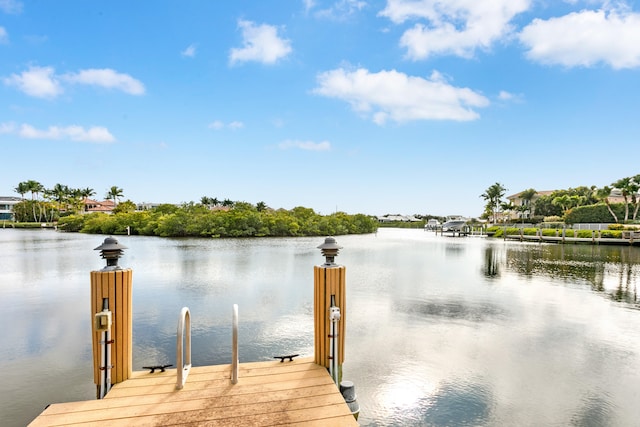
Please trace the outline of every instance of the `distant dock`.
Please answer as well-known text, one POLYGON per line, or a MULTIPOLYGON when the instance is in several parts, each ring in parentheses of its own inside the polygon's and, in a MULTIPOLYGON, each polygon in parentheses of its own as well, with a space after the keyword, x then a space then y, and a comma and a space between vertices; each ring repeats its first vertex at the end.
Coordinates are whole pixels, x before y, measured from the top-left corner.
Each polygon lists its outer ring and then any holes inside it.
POLYGON ((513 234, 506 234, 502 236, 504 240, 511 240, 537 242, 562 243, 588 244, 601 245, 619 245, 640 246, 640 232, 625 232, 621 238, 601 237, 601 233, 594 231, 591 237, 568 237, 559 231, 556 236, 546 236, 539 233, 537 235, 513 234))

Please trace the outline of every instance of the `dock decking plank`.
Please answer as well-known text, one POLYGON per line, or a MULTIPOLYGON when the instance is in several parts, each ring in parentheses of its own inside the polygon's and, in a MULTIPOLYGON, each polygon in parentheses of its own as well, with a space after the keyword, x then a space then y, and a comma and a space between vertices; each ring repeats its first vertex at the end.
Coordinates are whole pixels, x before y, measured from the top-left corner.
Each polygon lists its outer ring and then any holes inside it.
POLYGON ((104 399, 81 402, 62 403, 50 405, 30 426, 108 426, 184 425, 213 426, 280 425, 353 426, 358 425, 341 395, 325 368, 315 364, 311 358, 282 363, 278 362, 258 362, 241 364, 239 383, 234 385, 230 382, 231 365, 193 367, 183 390, 175 390, 176 369, 151 374, 147 372, 134 372, 131 379, 114 386, 104 399))

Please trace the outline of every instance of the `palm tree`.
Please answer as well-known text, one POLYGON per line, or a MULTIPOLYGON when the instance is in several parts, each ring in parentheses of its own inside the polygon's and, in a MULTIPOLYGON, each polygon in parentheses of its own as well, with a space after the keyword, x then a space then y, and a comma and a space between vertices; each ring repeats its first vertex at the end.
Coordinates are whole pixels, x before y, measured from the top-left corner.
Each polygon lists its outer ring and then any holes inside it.
POLYGON ((232 200, 228 199, 224 199, 221 204, 222 204, 222 206, 231 208, 232 207, 234 206, 234 202, 232 200))
POLYGON ((268 207, 265 202, 261 201, 256 204, 256 209, 258 212, 262 212, 266 210, 268 207))
POLYGON ((96 192, 91 188, 88 187, 83 189, 78 189, 81 200, 78 203, 77 207, 79 212, 83 210, 86 211, 88 210, 87 199, 88 199, 96 194, 96 192))
POLYGON ((112 199, 114 202, 114 206, 117 206, 118 200, 118 199, 123 197, 123 189, 119 188, 116 186, 112 186, 108 191, 105 197, 108 200, 112 199))
POLYGON ((501 202, 500 205, 501 212, 503 212, 503 221, 508 221, 506 220, 511 218, 511 217, 510 213, 518 209, 518 207, 514 205, 511 201, 506 201, 508 202, 501 202))
POLYGON ((563 195, 556 197, 552 200, 552 204, 561 207, 564 216, 571 208, 583 205, 587 197, 579 195, 571 195, 563 194, 563 195))
POLYGON ((597 200, 602 201, 606 204, 608 210, 614 219, 615 223, 619 222, 617 216, 610 206, 609 197, 611 194, 611 189, 608 185, 603 187, 595 190, 594 196, 597 200))
POLYGON ((536 189, 530 188, 520 193, 519 197, 522 201, 521 203, 520 210, 523 215, 524 220, 524 213, 528 211, 530 217, 532 213, 531 202, 537 193, 536 189))
POLYGON ((22 199, 24 199, 24 193, 25 195, 28 191, 29 193, 29 188, 27 184, 27 182, 20 182, 16 188, 13 190, 17 193, 20 194, 22 199))
POLYGON ((613 187, 620 190, 624 200, 625 214, 624 222, 628 221, 629 212, 628 197, 632 192, 632 182, 630 177, 626 177, 620 179, 612 184, 613 187))
POLYGON ((40 193, 44 190, 44 186, 40 183, 36 181, 32 180, 29 180, 25 182, 28 191, 31 192, 32 197, 32 201, 38 198, 39 193, 40 193))
POLYGON ((638 197, 638 192, 640 189, 640 174, 631 177, 631 183, 630 187, 632 204, 634 205, 634 210, 632 219, 635 221, 640 207, 640 200, 638 197))
POLYGON ((94 189, 87 187, 88 188, 80 189, 80 194, 82 198, 89 198, 95 195, 96 194, 94 190, 94 189))
POLYGON ((493 222, 496 223, 497 221, 496 215, 501 202, 501 199, 504 195, 507 189, 501 184, 497 182, 492 185, 480 196, 487 201, 485 208, 486 212, 493 217, 493 222))
POLYGON ((51 198, 56 201, 58 206, 58 210, 62 210, 62 204, 67 201, 71 193, 68 186, 58 183, 50 190, 51 198))

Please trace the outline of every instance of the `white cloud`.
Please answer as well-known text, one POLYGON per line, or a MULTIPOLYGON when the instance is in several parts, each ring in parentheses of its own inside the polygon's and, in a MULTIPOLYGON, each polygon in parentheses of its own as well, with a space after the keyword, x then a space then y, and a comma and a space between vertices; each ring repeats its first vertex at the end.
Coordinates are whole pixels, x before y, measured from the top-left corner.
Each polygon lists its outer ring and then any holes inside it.
POLYGON ((233 121, 228 124, 228 127, 233 130, 240 129, 244 127, 244 125, 242 122, 238 121, 233 121))
POLYGON ((525 98, 523 94, 521 94, 513 93, 502 90, 498 93, 497 99, 505 103, 521 103, 525 102, 525 98))
POLYGON ((216 120, 212 122, 207 126, 211 129, 218 130, 224 128, 224 124, 222 121, 216 120))
POLYGON ((22 2, 15 0, 0 0, 0 11, 1 9, 4 13, 11 14, 20 14, 22 11, 23 6, 22 2))
POLYGON ((489 49, 494 43, 512 32, 513 28, 510 22, 516 15, 529 9, 532 0, 493 0, 489 1, 467 0, 388 0, 387 5, 378 15, 387 17, 397 25, 409 20, 425 20, 427 23, 418 23, 403 33, 399 44, 406 48, 408 57, 415 60, 425 59, 433 55, 450 54, 463 57, 472 57, 476 49, 489 49))
POLYGON ((73 141, 77 141, 97 143, 107 143, 116 141, 113 135, 109 132, 107 128, 94 126, 88 129, 75 125, 65 127, 51 126, 45 130, 40 130, 28 124, 23 124, 18 131, 18 135, 23 138, 30 139, 39 139, 52 140, 69 139, 73 141))
POLYGON ((144 85, 139 81, 126 74, 119 73, 110 69, 90 69, 82 70, 76 73, 70 73, 63 75, 56 75, 54 67, 42 67, 32 66, 26 71, 24 71, 20 74, 14 74, 2 80, 7 85, 16 87, 23 92, 31 96, 45 98, 53 98, 63 93, 63 88, 61 82, 99 86, 116 89, 120 90, 133 95, 139 95, 144 94, 145 90, 144 85))
POLYGON ((242 30, 243 42, 243 48, 232 48, 230 52, 230 62, 232 65, 239 62, 254 61, 260 62, 268 64, 272 64, 285 57, 292 51, 290 40, 279 38, 277 32, 277 27, 265 24, 257 25, 251 21, 239 20, 238 27, 242 30))
POLYGON ((522 30, 519 37, 521 42, 527 47, 527 58, 546 64, 557 64, 568 67, 584 66, 589 67, 603 62, 615 69, 640 67, 640 14, 626 11, 583 10, 560 17, 546 20, 536 19, 522 30))
POLYGON ((514 99, 514 95, 508 92, 504 91, 500 91, 498 96, 499 98, 499 99, 508 101, 509 100, 514 99))
POLYGON ((451 86, 436 70, 429 78, 413 77, 394 70, 371 73, 365 69, 350 71, 340 68, 319 74, 317 78, 318 86, 313 93, 343 100, 349 103, 355 111, 369 117, 380 126, 389 120, 401 123, 414 120, 450 120, 465 121, 478 119, 479 115, 473 108, 485 107, 489 105, 489 99, 470 89, 451 86))
POLYGON ((315 5, 316 4, 314 0, 303 0, 304 10, 305 8, 305 13, 308 13, 315 5))
POLYGON ((314 151, 328 151, 332 148, 330 142, 326 141, 322 141, 317 143, 312 141, 286 140, 279 144, 278 147, 283 150, 295 148, 303 150, 314 151))
POLYGON ((342 20, 358 12, 368 5, 365 1, 357 0, 338 0, 330 7, 325 9, 319 10, 316 14, 317 16, 331 19, 342 20))
POLYGON ((186 49, 181 52, 181 55, 185 57, 195 57, 196 53, 196 45, 194 44, 190 44, 186 49))
POLYGON ((0 26, 0 44, 4 44, 8 43, 9 40, 7 31, 6 30, 4 27, 0 26))
POLYGON ((132 95, 141 95, 145 93, 145 87, 140 81, 126 74, 119 73, 111 69, 86 69, 75 73, 71 73, 64 76, 65 80, 71 83, 99 86, 112 89, 117 89, 132 95))
POLYGON ((14 86, 28 95, 43 98, 52 98, 62 93, 63 90, 54 74, 54 67, 39 67, 31 66, 28 71, 24 71, 20 74, 13 74, 9 77, 3 79, 4 83, 10 86, 14 86))
POLYGON ((220 130, 226 127, 232 130, 235 130, 240 129, 244 127, 244 123, 240 121, 233 121, 227 124, 226 125, 223 121, 217 120, 216 120, 212 122, 207 126, 211 129, 218 130, 220 130))
POLYGON ((3 123, 0 123, 0 134, 9 134, 14 132, 15 130, 15 124, 11 122, 7 122, 3 123))

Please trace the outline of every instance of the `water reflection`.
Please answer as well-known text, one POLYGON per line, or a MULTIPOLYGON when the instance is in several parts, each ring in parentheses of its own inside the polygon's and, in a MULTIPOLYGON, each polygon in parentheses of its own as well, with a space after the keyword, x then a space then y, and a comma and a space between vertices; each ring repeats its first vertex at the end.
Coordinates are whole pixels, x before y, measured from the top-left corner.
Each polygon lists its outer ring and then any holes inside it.
POLYGON ((506 251, 506 264, 507 268, 525 277, 549 277, 573 286, 582 283, 589 284, 592 290, 602 293, 612 300, 634 304, 638 302, 637 287, 640 274, 640 250, 635 247, 619 247, 588 245, 535 245, 509 247, 506 251))
POLYGON ((494 247, 489 245, 485 248, 484 253, 484 259, 483 274, 488 278, 496 278, 500 276, 499 260, 494 247))
MULTIPOLYGON (((338 262, 347 266, 347 339, 344 376, 355 382, 361 407, 360 424, 374 426, 637 425, 640 413, 636 400, 640 392, 640 319, 636 290, 640 273, 640 248, 532 244, 473 238, 448 238, 417 230, 382 229, 377 236, 341 236, 338 262)), ((231 305, 240 304, 240 361, 269 360, 277 354, 313 354, 313 266, 324 261, 316 247, 323 239, 165 239, 123 235, 121 242, 129 247, 120 263, 133 269, 134 369, 153 364, 175 363, 175 333, 180 308, 188 305, 192 314, 193 364, 230 363, 231 305)), ((91 340, 87 315, 89 296, 89 270, 101 269, 103 262, 93 250, 105 237, 51 232, 0 230, 2 267, 0 281, 0 323, 8 325, 0 352, 0 411, 5 426, 26 425, 48 402, 91 399, 96 391, 91 381, 91 340)))
POLYGON ((598 427, 612 425, 610 421, 614 418, 614 409, 610 398, 604 390, 599 390, 597 394, 590 393, 583 397, 581 406, 577 412, 571 419, 571 426, 592 427, 598 427))
POLYGON ((442 384, 434 394, 419 405, 422 410, 422 416, 419 425, 432 426, 472 426, 485 425, 490 418, 493 402, 491 390, 482 380, 469 381, 469 379, 461 378, 442 384))
POLYGON ((507 316, 507 311, 501 306, 487 302, 468 302, 461 300, 432 300, 428 301, 418 300, 404 300, 395 302, 395 307, 398 312, 412 315, 416 315, 426 318, 430 317, 437 321, 448 320, 464 320, 472 322, 476 322, 493 321, 497 319, 505 319, 507 316))

